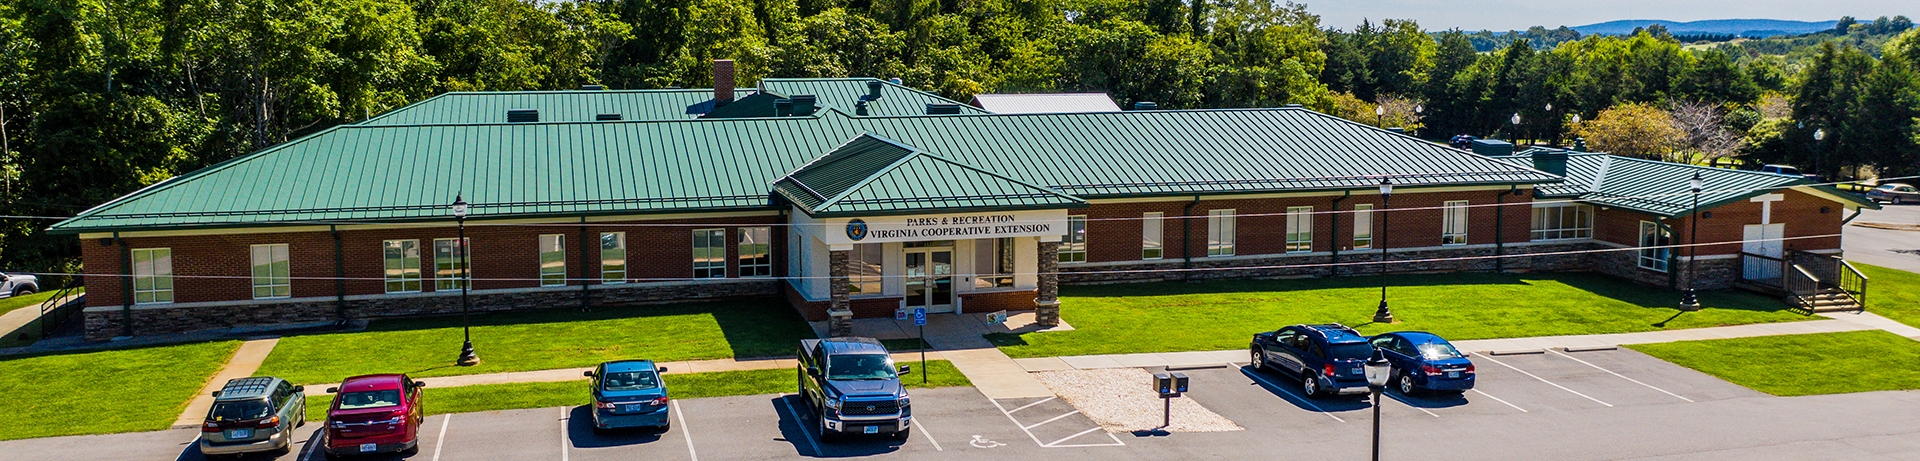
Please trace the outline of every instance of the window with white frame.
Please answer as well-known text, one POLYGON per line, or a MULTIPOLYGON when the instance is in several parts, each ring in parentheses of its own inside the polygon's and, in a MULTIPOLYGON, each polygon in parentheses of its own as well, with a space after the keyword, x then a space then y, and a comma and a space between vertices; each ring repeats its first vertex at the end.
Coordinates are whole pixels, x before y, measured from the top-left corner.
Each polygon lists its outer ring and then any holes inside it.
POLYGON ((132 249, 134 292, 134 298, 136 304, 169 303, 174 302, 174 292, 171 256, 170 248, 132 249))
POLYGON ((767 277, 772 275, 771 240, 771 227, 747 227, 738 229, 738 263, 739 277, 767 277))
POLYGON ((1058 255, 1058 261, 1064 263, 1087 262, 1087 216, 1069 216, 1067 226, 1067 233, 1063 236, 1058 255))
POLYGON ((1373 243, 1372 229, 1373 225, 1373 206, 1369 204, 1356 204, 1352 215, 1353 223, 1353 249, 1370 249, 1373 243))
POLYGON ((602 283, 609 284, 617 284, 626 282, 627 268, 627 256, 625 235, 622 231, 612 233, 602 233, 600 237, 601 243, 601 248, 600 252, 602 283))
POLYGON ((1163 224, 1163 212, 1150 212, 1144 214, 1142 220, 1142 259, 1149 260, 1155 260, 1162 259, 1164 255, 1163 224))
POLYGON ((1223 209, 1221 210, 1210 210, 1208 218, 1208 241, 1207 253, 1208 257, 1231 256, 1235 254, 1235 221, 1236 209, 1223 209))
POLYGON ((1531 240, 1546 240, 1591 238, 1593 234, 1593 210, 1591 206, 1575 204, 1558 204, 1550 206, 1537 207, 1532 210, 1531 240))
POLYGON ((856 244, 848 255, 848 286, 850 295, 876 295, 881 293, 884 270, 883 244, 856 244))
POLYGON ((539 264, 541 286, 563 286, 567 284, 565 245, 565 236, 561 234, 550 234, 538 236, 539 264))
POLYGON ((983 239, 975 240, 974 287, 979 289, 1010 287, 1014 286, 1015 238, 999 238, 997 239, 983 239))
POLYGON ((253 298, 258 299, 290 298, 290 261, 288 244, 251 245, 250 250, 253 298))
POLYGON ((692 236, 693 278, 724 278, 726 274, 726 260, 725 229, 698 229, 693 231, 692 236))
POLYGON ((418 292, 422 289, 420 278, 421 274, 419 241, 415 240, 383 240, 385 288, 387 293, 403 293, 418 292))
POLYGON ((467 286, 470 276, 469 272, 470 264, 468 242, 457 239, 437 239, 433 240, 434 248, 434 261, 436 272, 435 287, 436 291, 445 290, 456 290, 467 286))
POLYGON ((1462 201, 1446 201, 1443 205, 1443 226, 1442 245, 1467 245, 1468 217, 1468 201, 1462 201))
POLYGON ((1668 271, 1671 255, 1672 235, 1669 229, 1655 222, 1641 221, 1638 258, 1638 265, 1642 268, 1663 272, 1668 271))
POLYGON ((1285 252, 1291 253, 1312 252, 1313 208, 1309 206, 1287 208, 1286 243, 1285 252))

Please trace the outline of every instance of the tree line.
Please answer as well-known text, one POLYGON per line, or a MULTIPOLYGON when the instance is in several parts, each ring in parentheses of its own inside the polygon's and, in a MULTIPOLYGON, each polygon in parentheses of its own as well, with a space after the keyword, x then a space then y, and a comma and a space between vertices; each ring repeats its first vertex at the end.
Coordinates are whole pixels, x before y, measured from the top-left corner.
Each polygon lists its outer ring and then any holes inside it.
MULTIPOLYGON (((1913 171, 1917 47, 1912 30, 1864 49, 1846 38, 1910 24, 1851 24, 1848 32, 1807 39, 1797 60, 1740 48, 1693 50, 1663 32, 1584 37, 1566 28, 1505 35, 1425 30, 1412 20, 1369 21, 1343 30, 1325 26, 1302 5, 1256 0, 363 0, 18 0, 0 6, 0 214, 20 216, 67 216, 161 180, 444 92, 574 89, 589 83, 624 89, 710 86, 710 60, 734 59, 742 86, 766 77, 892 77, 960 101, 985 92, 1106 92, 1123 105, 1148 100, 1170 109, 1303 105, 1364 123, 1407 128, 1429 139, 1465 134, 1550 141, 1589 136, 1596 150, 1683 160, 1723 156, 1807 164, 1821 152, 1823 174, 1861 165, 1904 174, 1913 171), (1654 130, 1652 136, 1617 136, 1620 130, 1654 130), (1817 146, 1808 134, 1817 129, 1830 134, 1817 146)), ((29 270, 76 270, 75 239, 42 235, 47 219, 0 219, 0 263, 29 270)))

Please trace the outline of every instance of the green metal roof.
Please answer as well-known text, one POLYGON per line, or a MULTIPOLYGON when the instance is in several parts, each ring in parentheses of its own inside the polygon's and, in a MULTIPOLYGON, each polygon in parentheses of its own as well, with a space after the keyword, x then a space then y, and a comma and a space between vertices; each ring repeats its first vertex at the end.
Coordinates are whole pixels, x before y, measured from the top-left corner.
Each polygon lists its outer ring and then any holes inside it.
POLYGON ((1700 211, 1789 188, 1800 187, 1812 188, 1863 206, 1878 209, 1877 205, 1829 186, 1816 184, 1802 177, 1665 162, 1604 154, 1534 148, 1514 155, 1495 157, 1515 165, 1531 166, 1531 155, 1536 152, 1562 152, 1568 154, 1566 182, 1537 186, 1536 195, 1548 198, 1573 198, 1588 202, 1669 217, 1681 217, 1695 212, 1690 180, 1697 171, 1703 178, 1703 191, 1699 196, 1700 211))
POLYGON ((1084 199, 1373 188, 1386 176, 1402 187, 1547 183, 1560 178, 1300 108, 1059 114, 852 117, 833 109, 802 117, 634 122, 390 126, 344 125, 159 183, 52 226, 59 233, 192 227, 249 226, 336 221, 444 220, 455 193, 464 193, 475 219, 536 216, 689 212, 777 208, 769 184, 857 136, 868 133, 933 153, 954 163, 1084 199))
MULTIPOLYGON (((542 122, 594 121, 599 114, 620 114, 623 120, 636 121, 693 119, 714 109, 713 89, 668 89, 664 90, 601 90, 502 92, 450 92, 393 110, 360 122, 361 125, 488 124, 505 123, 507 110, 526 109, 538 110, 542 122)), ((753 88, 736 89, 736 100, 756 93, 753 88)))
POLYGON ((869 134, 862 134, 773 183, 773 190, 816 217, 917 213, 963 209, 1049 209, 1086 207, 1086 201, 1046 188, 1022 182, 869 134))
POLYGON ((925 115, 927 104, 958 104, 962 114, 987 114, 983 110, 933 94, 883 80, 868 78, 833 78, 801 79, 769 78, 760 80, 760 88, 765 91, 782 95, 816 95, 821 106, 830 106, 851 115, 856 113, 856 103, 869 94, 869 82, 882 82, 881 98, 868 101, 868 116, 925 115))

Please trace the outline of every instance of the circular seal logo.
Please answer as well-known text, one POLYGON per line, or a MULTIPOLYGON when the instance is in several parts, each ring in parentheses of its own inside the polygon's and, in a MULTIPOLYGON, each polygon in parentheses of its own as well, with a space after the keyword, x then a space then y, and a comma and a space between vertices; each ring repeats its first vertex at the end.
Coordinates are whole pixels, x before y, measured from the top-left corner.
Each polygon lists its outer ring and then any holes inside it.
POLYGON ((848 224, 846 230, 846 235, 852 240, 858 241, 864 239, 868 233, 868 226, 862 219, 853 219, 848 224))

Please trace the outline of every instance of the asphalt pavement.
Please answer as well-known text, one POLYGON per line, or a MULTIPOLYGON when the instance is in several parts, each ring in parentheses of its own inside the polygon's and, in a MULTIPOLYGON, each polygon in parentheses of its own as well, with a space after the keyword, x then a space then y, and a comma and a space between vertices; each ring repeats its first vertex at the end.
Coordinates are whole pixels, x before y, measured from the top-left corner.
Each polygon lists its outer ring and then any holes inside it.
MULTIPOLYGON (((1920 230, 1897 230, 1848 225, 1843 230, 1843 248, 1847 260, 1914 272, 1920 272, 1920 230)), ((1908 226, 1920 225, 1920 205, 1904 205, 1882 204, 1883 210, 1864 210, 1852 223, 1875 223, 1908 226)))

